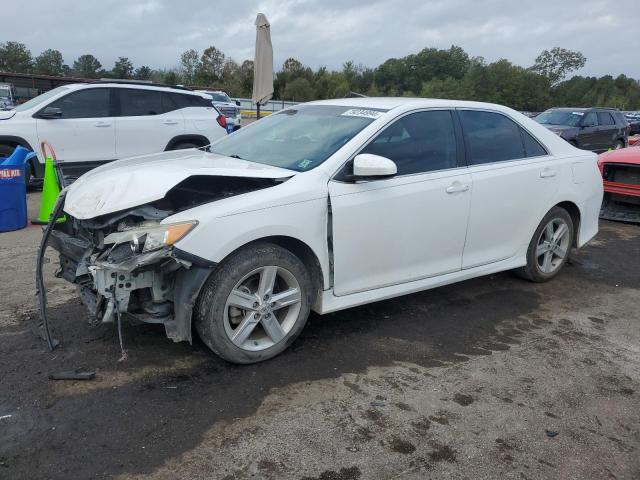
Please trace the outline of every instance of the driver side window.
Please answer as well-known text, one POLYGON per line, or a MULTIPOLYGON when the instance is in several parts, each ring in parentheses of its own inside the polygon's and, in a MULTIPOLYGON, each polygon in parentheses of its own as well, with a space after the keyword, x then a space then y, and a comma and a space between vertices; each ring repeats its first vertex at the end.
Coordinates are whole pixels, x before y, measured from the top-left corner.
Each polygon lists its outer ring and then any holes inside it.
POLYGON ((454 126, 451 112, 446 109, 413 113, 401 118, 387 127, 372 140, 361 152, 378 155, 391 159, 396 163, 398 175, 407 175, 453 168, 457 167, 457 147, 454 126))
POLYGON ((585 117, 583 121, 583 126, 589 127, 598 125, 597 117, 595 112, 589 112, 585 117))

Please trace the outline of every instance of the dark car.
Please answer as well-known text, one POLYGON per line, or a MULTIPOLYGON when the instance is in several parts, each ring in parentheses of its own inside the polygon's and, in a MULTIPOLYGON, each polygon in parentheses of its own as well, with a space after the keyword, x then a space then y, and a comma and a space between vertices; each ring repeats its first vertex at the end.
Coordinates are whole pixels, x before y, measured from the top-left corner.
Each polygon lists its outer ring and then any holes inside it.
POLYGON ((623 148, 628 145, 629 125, 622 113, 618 109, 598 108, 553 108, 538 115, 535 120, 573 145, 582 149, 601 152, 606 150, 623 148))

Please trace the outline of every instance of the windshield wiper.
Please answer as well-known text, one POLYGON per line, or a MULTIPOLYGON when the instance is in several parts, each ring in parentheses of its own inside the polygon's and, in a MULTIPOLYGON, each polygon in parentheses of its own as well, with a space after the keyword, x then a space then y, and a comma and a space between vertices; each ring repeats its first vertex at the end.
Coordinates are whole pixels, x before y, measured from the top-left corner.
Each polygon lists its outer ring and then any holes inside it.
POLYGON ((244 160, 243 158, 236 154, 231 154, 233 155, 226 155, 231 158, 240 159, 244 160))

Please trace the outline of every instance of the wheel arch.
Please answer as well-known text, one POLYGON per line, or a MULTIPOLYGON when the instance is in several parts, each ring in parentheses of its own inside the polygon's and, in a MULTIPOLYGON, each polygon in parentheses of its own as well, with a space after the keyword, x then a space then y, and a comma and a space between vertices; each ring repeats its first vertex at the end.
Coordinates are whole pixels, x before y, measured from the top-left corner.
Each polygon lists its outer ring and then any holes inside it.
POLYGON ((188 142, 197 144, 201 147, 207 145, 211 143, 208 138, 203 135, 195 134, 182 134, 174 137, 170 140, 165 148, 165 152, 171 150, 177 146, 178 144, 188 142))
POLYGON ((567 211, 571 217, 574 227, 572 242, 571 247, 577 247, 578 245, 581 217, 581 213, 579 207, 574 202, 566 200, 558 203, 553 207, 558 207, 563 209, 567 211))
POLYGON ((312 298, 312 305, 315 303, 323 289, 324 281, 324 276, 320 260, 314 251, 308 244, 297 238, 291 236, 281 235, 273 235, 271 236, 266 236, 252 240, 238 247, 228 254, 220 263, 238 251, 259 243, 271 243, 279 246, 289 251, 298 257, 308 269, 311 277, 314 292, 312 298))
MULTIPOLYGON (((27 149, 32 151, 37 152, 30 144, 27 140, 22 137, 18 136, 6 135, 0 135, 0 145, 5 145, 15 147, 19 145, 27 149)), ((37 161, 37 156, 32 159, 29 162, 33 175, 37 178, 42 178, 44 169, 38 160, 37 161)))

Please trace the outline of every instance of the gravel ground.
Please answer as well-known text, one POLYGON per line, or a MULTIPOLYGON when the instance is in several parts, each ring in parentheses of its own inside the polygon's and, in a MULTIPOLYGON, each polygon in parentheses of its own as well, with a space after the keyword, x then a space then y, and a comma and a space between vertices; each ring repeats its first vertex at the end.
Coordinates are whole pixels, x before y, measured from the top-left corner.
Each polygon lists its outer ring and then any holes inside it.
MULTIPOLYGON (((230 366, 213 355, 197 340, 194 345, 170 343, 158 327, 125 327, 124 335, 130 358, 121 363, 114 326, 89 327, 73 289, 55 279, 48 282, 52 325, 63 346, 50 354, 37 335, 33 296, 34 258, 41 231, 36 227, 0 235, 0 257, 3 267, 0 288, 0 479, 116 478, 121 479, 300 479, 315 480, 461 478, 578 479, 640 479, 640 227, 603 221, 598 237, 574 256, 574 260, 555 281, 537 286, 505 273, 323 316, 314 315, 294 347, 274 360, 251 366, 230 366), (96 370, 97 379, 87 382, 53 382, 46 379, 49 373, 78 368, 96 370)), ((56 258, 50 254, 49 278, 56 258)))

